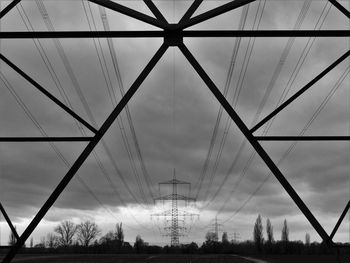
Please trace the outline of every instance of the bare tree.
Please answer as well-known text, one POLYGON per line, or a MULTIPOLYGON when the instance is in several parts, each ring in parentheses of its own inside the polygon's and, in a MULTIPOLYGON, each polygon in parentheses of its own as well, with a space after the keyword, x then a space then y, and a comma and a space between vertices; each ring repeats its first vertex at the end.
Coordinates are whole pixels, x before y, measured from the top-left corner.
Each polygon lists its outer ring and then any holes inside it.
POLYGON ((73 241, 73 238, 77 230, 77 226, 72 222, 67 220, 60 223, 54 230, 58 235, 58 239, 59 245, 64 246, 68 246, 72 245, 73 241))
MULTIPOLYGON (((16 237, 12 231, 11 230, 9 237, 8 245, 10 246, 14 246, 15 245, 17 241, 16 237)), ((14 226, 14 227, 16 231, 16 226, 14 226)))
POLYGON ((305 244, 306 246, 310 246, 310 234, 308 233, 306 233, 305 238, 305 244))
POLYGON ((222 239, 222 243, 224 244, 228 244, 229 242, 227 232, 223 232, 222 239))
POLYGON ((216 233, 209 231, 206 233, 205 240, 206 238, 206 243, 216 242, 217 241, 217 237, 216 233))
POLYGON ((80 243, 84 246, 89 246, 90 242, 98 236, 101 232, 101 231, 96 223, 89 221, 85 221, 78 225, 77 230, 77 238, 80 243))
POLYGON ((137 252, 137 253, 141 252, 143 247, 144 247, 144 241, 139 234, 138 236, 137 234, 136 239, 134 245, 134 247, 137 252))
POLYGON ((120 242, 123 243, 124 241, 124 232, 122 227, 122 223, 120 223, 118 224, 117 222, 116 226, 115 239, 120 242))
POLYGON ((52 233, 48 233, 46 237, 47 241, 47 247, 50 248, 56 248, 58 245, 58 237, 52 233))
POLYGON ((287 224, 287 220, 285 218, 283 225, 281 236, 281 241, 288 242, 289 240, 289 229, 287 224))
POLYGON ((264 241, 263 235, 263 231, 262 220, 260 214, 259 214, 256 220, 254 227, 253 235, 255 244, 258 251, 259 252, 263 251, 262 250, 263 241, 264 241))
POLYGON ((271 223, 269 218, 268 217, 266 224, 267 240, 268 243, 271 244, 274 242, 273 231, 273 227, 271 223))

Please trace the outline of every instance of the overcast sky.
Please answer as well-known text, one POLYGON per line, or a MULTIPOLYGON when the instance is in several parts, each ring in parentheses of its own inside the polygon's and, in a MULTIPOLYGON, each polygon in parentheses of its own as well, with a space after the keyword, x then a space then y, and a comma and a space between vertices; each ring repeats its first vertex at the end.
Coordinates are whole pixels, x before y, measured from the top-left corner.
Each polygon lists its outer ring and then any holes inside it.
MULTIPOLYGON (((105 232, 113 228, 116 222, 124 222, 126 239, 133 242, 137 233, 150 243, 169 242, 158 233, 164 225, 163 219, 150 216, 167 208, 160 203, 153 205, 152 198, 171 193, 169 188, 158 188, 158 183, 172 179, 174 168, 178 179, 192 183, 190 197, 197 197, 197 204, 180 208, 200 215, 198 220, 188 220, 189 235, 179 240, 203 242, 206 231, 210 230, 210 222, 216 215, 229 235, 238 232, 243 240, 252 238, 253 224, 258 214, 271 219, 275 232, 275 239, 279 239, 284 218, 288 220, 291 239, 303 240, 306 232, 310 233, 312 241, 321 239, 262 161, 247 143, 239 150, 244 139, 235 124, 228 121, 228 115, 223 112, 205 176, 203 171, 220 105, 177 48, 170 47, 129 103, 130 119, 125 111, 81 168, 33 234, 36 242, 62 220, 70 219, 77 223, 89 219, 97 222, 105 232), (131 119, 146 170, 141 167, 132 132, 131 119)), ((261 119, 274 109, 279 102, 290 96, 348 50, 350 40, 330 38, 303 38, 288 42, 288 38, 231 39, 185 39, 185 43, 221 91, 225 90, 225 83, 229 80, 227 97, 248 127, 252 127, 255 118, 261 119), (230 64, 234 65, 232 76, 228 75, 230 64), (235 45, 239 54, 232 60, 235 45)), ((113 39, 113 45, 121 77, 118 81, 107 40, 77 39, 51 40, 2 40, 0 52, 90 123, 99 128, 121 97, 121 89, 127 90, 162 43, 162 39, 113 39)), ((306 142, 294 144, 290 142, 264 142, 263 146, 273 159, 322 225, 330 233, 349 199, 349 142, 306 142)), ((21 233, 84 148, 87 143, 0 143, 0 199, 9 215, 21 233)), ((270 127, 263 126, 255 134, 289 135, 349 135, 349 61, 347 59, 276 117, 270 127)), ((0 136, 88 136, 92 134, 86 129, 82 131, 73 118, 46 98, 6 65, 2 62, 0 80, 0 136)), ((26 0, 1 20, 1 31, 54 30, 104 30, 101 15, 106 12, 110 30, 156 30, 154 27, 83 1, 42 1, 26 0)), ((347 29, 349 25, 344 15, 325 1, 286 1, 267 0, 254 3, 193 27, 193 29, 238 29, 243 14, 248 14, 243 29, 298 29, 297 19, 301 29, 347 29)), ((177 23, 192 1, 154 0, 169 22, 177 23)), ((349 219, 345 219, 335 237, 336 241, 349 241, 349 219)), ((142 0, 116 1, 152 16, 142 0)), ((203 2, 196 15, 227 2, 207 0, 203 2)), ((6 244, 8 237, 8 227, 1 217, 1 244, 6 244)), ((179 187, 179 192, 188 194, 186 189, 179 187)), ((348 1, 339 1, 348 8, 348 1)), ((9 2, 1 1, 2 8, 9 2)))

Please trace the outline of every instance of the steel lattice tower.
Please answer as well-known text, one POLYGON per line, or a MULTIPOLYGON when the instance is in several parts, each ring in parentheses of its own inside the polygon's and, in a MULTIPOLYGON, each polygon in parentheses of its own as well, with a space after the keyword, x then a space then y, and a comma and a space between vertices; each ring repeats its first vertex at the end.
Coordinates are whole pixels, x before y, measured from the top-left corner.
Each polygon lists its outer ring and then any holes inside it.
POLYGON ((166 233, 165 235, 170 237, 170 246, 180 246, 179 237, 184 235, 185 230, 186 232, 186 227, 178 225, 181 220, 184 224, 186 219, 179 219, 179 217, 190 217, 192 218, 199 215, 193 213, 189 213, 178 209, 178 204, 180 200, 186 203, 195 201, 195 199, 187 196, 178 194, 178 185, 183 185, 188 186, 190 191, 191 183, 187 182, 176 179, 176 174, 174 169, 173 179, 169 181, 159 183, 159 190, 162 185, 172 185, 172 193, 168 195, 158 197, 154 201, 171 201, 171 209, 164 211, 160 213, 152 214, 152 216, 165 218, 166 221, 170 221, 170 226, 166 226, 164 229, 166 233), (170 217, 170 220, 167 219, 170 217))
MULTIPOLYGON (((196 14, 197 9, 202 5, 203 0, 193 0, 181 19, 173 23, 169 23, 154 3, 150 0, 143 0, 152 14, 151 16, 110 0, 86 0, 89 2, 135 19, 149 25, 155 26, 158 30, 126 30, 88 31, 84 30, 54 31, 6 31, 0 30, 0 39, 15 39, 20 42, 26 39, 52 39, 65 38, 69 39, 90 38, 157 38, 164 41, 130 86, 124 95, 100 126, 91 124, 52 94, 36 80, 22 70, 4 55, 0 53, 0 59, 35 88, 63 110, 92 132, 93 136, 73 137, 65 137, 49 136, 33 137, 29 136, 21 137, 0 137, 0 142, 87 142, 86 146, 44 203, 19 237, 17 237, 17 242, 2 260, 2 263, 10 263, 71 181, 109 129, 169 48, 176 47, 186 59, 238 128, 243 135, 302 213, 328 247, 338 249, 344 246, 335 243, 333 239, 350 208, 350 200, 347 200, 345 207, 331 233, 327 232, 313 213, 279 168, 279 163, 274 162, 262 144, 263 141, 350 141, 350 136, 335 136, 331 135, 309 136, 291 136, 287 135, 267 136, 258 136, 254 133, 276 116, 305 93, 341 63, 350 57, 350 49, 346 48, 345 53, 326 67, 279 106, 268 114, 254 126, 250 128, 227 100, 218 87, 186 45, 185 39, 201 38, 205 41, 210 38, 262 38, 282 38, 286 37, 305 38, 311 37, 324 38, 350 38, 350 30, 333 29, 311 30, 268 29, 264 30, 229 30, 225 29, 211 30, 196 30, 191 27, 207 21, 257 1, 258 0, 231 0, 209 10, 196 14)), ((340 15, 344 15, 346 19, 350 19, 350 12, 337 0, 328 0, 340 15)), ((7 16, 22 0, 12 0, 0 12, 0 20, 7 16)), ((171 195, 167 200, 174 200, 171 195)), ((11 227, 11 222, 9 218, 8 223, 11 227)))

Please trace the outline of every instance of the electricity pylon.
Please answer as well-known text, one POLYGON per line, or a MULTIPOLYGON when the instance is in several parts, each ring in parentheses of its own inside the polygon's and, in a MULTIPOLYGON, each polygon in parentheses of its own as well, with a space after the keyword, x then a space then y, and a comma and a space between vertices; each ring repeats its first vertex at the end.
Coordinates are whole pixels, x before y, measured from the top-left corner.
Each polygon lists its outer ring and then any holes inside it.
POLYGON ((221 221, 217 219, 217 217, 214 218, 216 219, 214 219, 212 224, 211 225, 211 232, 215 234, 215 239, 214 241, 218 242, 219 240, 219 232, 223 226, 223 225, 218 222, 221 221))
POLYGON ((170 246, 180 246, 179 237, 184 236, 187 229, 185 226, 185 218, 190 217, 193 221, 193 218, 198 217, 198 214, 186 212, 178 209, 179 201, 185 202, 186 207, 189 202, 195 202, 195 199, 187 196, 178 194, 178 185, 188 186, 190 194, 190 190, 191 184, 187 182, 183 181, 177 180, 175 170, 174 171, 173 179, 169 181, 159 183, 159 192, 161 187, 161 186, 170 185, 172 186, 172 193, 168 195, 162 196, 155 198, 155 202, 160 201, 166 202, 167 201, 171 201, 171 209, 158 213, 152 214, 152 217, 162 217, 165 219, 166 225, 164 229, 166 233, 165 236, 170 236, 170 246), (181 227, 179 224, 179 221, 183 223, 181 227), (170 226, 167 225, 170 221, 170 226))

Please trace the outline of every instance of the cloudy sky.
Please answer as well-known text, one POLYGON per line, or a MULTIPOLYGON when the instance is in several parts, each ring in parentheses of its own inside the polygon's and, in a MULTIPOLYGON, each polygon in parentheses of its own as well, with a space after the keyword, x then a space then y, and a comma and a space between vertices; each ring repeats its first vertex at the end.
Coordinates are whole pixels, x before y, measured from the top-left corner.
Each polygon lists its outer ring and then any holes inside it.
MULTIPOLYGON (((158 183, 172 179, 174 168, 178 179, 191 183, 190 197, 197 197, 197 202, 181 209, 198 214, 200 219, 187 221, 188 235, 179 240, 202 242, 215 216, 222 224, 222 229, 231 235, 238 231, 242 240, 251 239, 253 224, 258 214, 271 219, 278 240, 284 218, 288 220, 291 239, 303 240, 306 232, 310 233, 312 241, 321 239, 259 157, 257 156, 225 112, 219 115, 219 104, 177 48, 169 48, 128 105, 129 113, 125 110, 87 160, 32 235, 36 242, 61 221, 68 219, 78 223, 84 220, 95 220, 105 233, 118 222, 124 222, 126 239, 133 242, 137 233, 150 243, 169 242, 159 233, 164 225, 163 219, 150 216, 167 208, 167 204, 153 203, 152 199, 170 193, 170 188, 158 187, 158 183), (210 146, 218 116, 219 122, 213 142, 210 146)), ((185 43, 218 87, 233 105, 248 127, 260 120, 349 49, 349 39, 319 38, 199 39, 185 39, 185 43)), ((127 90, 162 43, 162 39, 115 39, 109 42, 105 39, 70 39, 48 40, 1 40, 1 53, 95 127, 100 127, 121 97, 123 90, 127 90)), ((263 142, 263 146, 327 231, 331 232, 350 195, 349 158, 350 144, 342 142, 263 142)), ((0 201, 21 233, 84 148, 87 143, 0 143, 0 201)), ((269 123, 258 130, 255 134, 284 135, 349 135, 350 130, 349 60, 342 63, 269 123)), ((0 79, 0 136, 91 136, 90 132, 36 90, 2 61, 0 79)), ((24 0, 1 21, 1 31, 95 30, 156 30, 151 26, 81 0, 44 1, 24 0)), ((293 1, 261 0, 193 27, 195 29, 347 29, 349 24, 344 15, 325 0, 293 1)), ((159 0, 154 1, 169 22, 176 23, 193 1, 159 0)), ((126 0, 117 2, 152 16, 146 5, 140 0, 126 0)), ((345 219, 335 237, 336 241, 349 241, 349 220, 345 219)), ((228 1, 205 0, 195 14, 199 14, 228 1)), ((9 230, 2 217, 0 222, 1 244, 6 244, 9 230)), ((188 194, 188 189, 179 187, 179 193, 188 194)), ((10 1, 1 1, 2 9, 10 1)), ((348 1, 339 1, 348 8, 348 1)))

